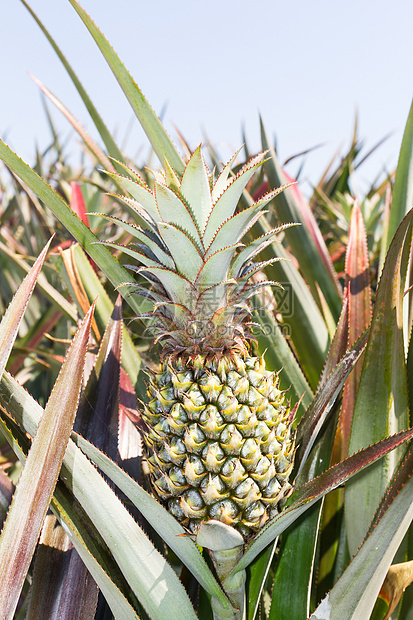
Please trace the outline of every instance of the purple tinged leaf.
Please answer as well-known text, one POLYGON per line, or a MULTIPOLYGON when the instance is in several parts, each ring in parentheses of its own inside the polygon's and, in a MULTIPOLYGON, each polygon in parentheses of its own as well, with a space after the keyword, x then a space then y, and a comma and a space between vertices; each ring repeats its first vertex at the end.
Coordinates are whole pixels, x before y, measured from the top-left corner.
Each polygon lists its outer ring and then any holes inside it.
POLYGON ((0 593, 0 617, 9 620, 13 617, 23 583, 33 555, 46 513, 50 503, 72 428, 80 391, 83 373, 83 369, 94 306, 92 305, 73 340, 48 401, 30 450, 21 476, 11 504, 9 513, 0 537, 0 582, 2 586, 0 593))
POLYGON ((82 396, 77 413, 74 429, 113 459, 116 459, 118 451, 118 411, 119 395, 120 363, 122 344, 122 304, 120 295, 118 295, 111 318, 108 323, 100 344, 93 369, 89 377, 88 382, 82 396))
POLYGON ((7 513, 8 508, 12 498, 13 492, 13 486, 9 478, 5 472, 0 468, 0 526, 1 526, 7 513))
MULTIPOLYGON (((356 202, 353 207, 350 226, 345 267, 346 278, 343 307, 347 308, 345 325, 341 331, 345 347, 352 345, 363 332, 368 328, 371 318, 371 295, 369 279, 369 266, 366 236, 362 213, 356 202)), ((348 446, 354 407, 364 354, 362 353, 358 361, 349 375, 344 386, 341 408, 331 460, 331 464, 340 462, 348 456, 348 446)), ((323 521, 330 524, 329 533, 335 522, 338 537, 342 521, 341 517, 344 498, 344 489, 338 489, 326 497, 323 509, 323 521)), ((321 554, 319 570, 319 583, 322 583, 324 577, 330 575, 336 559, 337 550, 326 537, 324 550, 321 554)), ((334 570, 337 571, 337 563, 334 570)))
MULTIPOLYGON (((65 523, 65 530, 77 552, 80 556, 84 564, 89 570, 105 597, 115 616, 127 620, 137 620, 137 616, 127 599, 129 589, 105 543, 85 512, 62 482, 58 480, 51 503, 51 507, 61 523, 65 523)), ((30 446, 30 441, 24 432, 7 414, 0 416, 2 432, 22 463, 26 461, 27 456, 30 446)), ((34 425, 30 425, 30 435, 34 434, 37 423, 43 412, 42 408, 26 393, 31 402, 29 406, 30 413, 25 419, 34 414, 34 425)), ((7 372, 2 377, 8 376, 21 395, 25 392, 7 372)), ((60 475, 64 476, 65 456, 60 475)), ((45 614, 38 614, 35 618, 46 618, 45 614)), ((94 470, 96 476, 100 478, 99 474, 94 470)), ((22 400, 18 406, 21 410, 22 400)), ((30 598, 34 596, 32 591, 30 598)))
POLYGON ((8 307, 0 323, 0 376, 5 367, 15 340, 20 323, 46 256, 51 240, 49 240, 37 259, 33 266, 19 287, 8 307))
POLYGON ((54 515, 48 514, 45 519, 37 550, 26 620, 36 620, 40 618, 50 620, 71 620, 75 619, 94 620, 97 604, 99 591, 94 581, 80 557, 75 550, 62 526, 58 524, 54 515))
POLYGON ((138 429, 143 427, 144 423, 141 419, 138 410, 138 405, 135 390, 128 374, 121 367, 120 378, 119 419, 119 461, 122 468, 134 479, 141 483, 141 462, 143 454, 143 447, 141 431, 138 429))

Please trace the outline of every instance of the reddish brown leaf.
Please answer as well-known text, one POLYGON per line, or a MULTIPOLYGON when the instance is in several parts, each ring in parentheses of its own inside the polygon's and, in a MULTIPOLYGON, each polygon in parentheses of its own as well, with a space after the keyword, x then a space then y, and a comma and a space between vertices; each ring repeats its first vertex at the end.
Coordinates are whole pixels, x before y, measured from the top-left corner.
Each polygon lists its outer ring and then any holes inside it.
MULTIPOLYGON (((345 268, 346 277, 345 290, 345 296, 348 301, 348 346, 352 345, 367 328, 371 320, 371 293, 369 277, 369 267, 366 232, 361 211, 356 202, 353 208, 350 226, 345 268)), ((346 381, 343 396, 342 410, 337 433, 337 441, 340 445, 339 453, 335 450, 335 460, 341 460, 347 456, 353 413, 362 366, 363 354, 346 381)))
POLYGON ((75 182, 71 182, 71 196, 70 205, 71 209, 75 212, 85 225, 90 228, 90 225, 82 193, 79 184, 75 182))

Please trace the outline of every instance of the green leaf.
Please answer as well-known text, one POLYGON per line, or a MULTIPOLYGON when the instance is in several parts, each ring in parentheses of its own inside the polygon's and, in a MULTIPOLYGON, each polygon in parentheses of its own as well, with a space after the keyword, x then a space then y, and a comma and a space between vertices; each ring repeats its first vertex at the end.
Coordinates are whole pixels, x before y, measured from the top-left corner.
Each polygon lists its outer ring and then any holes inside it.
POLYGON ((248 614, 247 616, 249 620, 254 620, 257 616, 258 611, 261 600, 262 593, 271 563, 273 559, 277 544, 277 540, 274 543, 262 552, 254 561, 249 568, 248 593, 248 614))
POLYGON ((403 136, 396 173, 391 205, 387 242, 387 247, 389 246, 401 221, 411 208, 413 203, 413 102, 412 104, 409 113, 403 136))
POLYGON ((321 504, 312 507, 297 520, 288 532, 285 540, 281 543, 276 573, 272 589, 272 599, 269 620, 284 620, 288 618, 306 618, 308 614, 309 593, 311 586, 311 579, 316 548, 321 509, 321 504), (295 596, 289 597, 285 596, 285 591, 293 591, 295 596))
POLYGON ((159 183, 155 183, 154 193, 158 210, 162 221, 168 223, 173 224, 181 228, 190 235, 200 248, 202 247, 200 236, 196 223, 192 214, 189 209, 185 204, 174 192, 164 185, 159 183))
MULTIPOLYGON (((14 173, 22 179, 52 211, 67 229, 78 241, 89 255, 102 270, 115 287, 125 282, 129 282, 133 279, 128 271, 124 269, 105 247, 99 243, 97 238, 83 222, 73 212, 60 196, 49 186, 25 163, 0 140, 0 157, 14 173)), ((122 287, 122 295, 136 313, 142 313, 142 308, 136 296, 128 294, 134 290, 130 287, 122 287)))
MULTIPOLYGON (((353 418, 349 448, 351 454, 370 444, 379 440, 393 432, 409 426, 409 409, 402 321, 402 312, 404 285, 406 273, 406 255, 410 244, 413 210, 403 220, 390 246, 377 291, 369 338, 364 360, 353 418)), ((402 455, 402 451, 396 451, 347 486, 345 494, 345 511, 346 527, 350 552, 354 554, 362 542, 387 486, 402 455), (360 510, 360 497, 363 497, 363 510, 360 510)))
MULTIPOLYGON (((242 148, 242 146, 230 159, 223 167, 213 187, 212 192, 212 201, 215 203, 231 182, 230 174, 234 163, 236 159, 242 148)), ((247 157, 248 162, 252 157, 247 157)))
POLYGON ((249 228, 256 220, 256 218, 262 215, 261 206, 260 204, 255 204, 237 213, 224 222, 217 232, 209 246, 205 255, 206 258, 219 251, 240 241, 249 228))
POLYGON ((50 34, 34 12, 25 0, 21 0, 22 4, 24 5, 35 20, 53 48, 68 73, 81 97, 100 135, 105 145, 110 156, 116 159, 122 160, 123 156, 113 139, 96 109, 75 73, 65 57, 50 34))
POLYGON ((209 215, 203 236, 203 240, 205 247, 209 246, 213 240, 217 232, 227 220, 233 217, 236 208, 239 200, 245 187, 255 172, 262 164, 264 154, 260 154, 246 165, 236 177, 232 179, 230 184, 226 188, 224 192, 218 197, 214 205, 213 209, 209 215))
POLYGON ((207 287, 214 286, 221 283, 226 279, 230 263, 236 251, 240 244, 234 244, 234 245, 218 250, 207 259, 198 274, 196 281, 196 285, 201 287, 202 290, 207 287))
POLYGON ((138 182, 135 180, 131 179, 119 174, 113 173, 109 171, 105 171, 107 175, 114 179, 115 182, 122 187, 122 189, 131 195, 155 222, 160 217, 156 205, 155 197, 148 187, 142 181, 138 182))
POLYGON ((74 421, 80 390, 93 310, 92 306, 73 340, 45 409, 12 500, 9 512, 0 537, 0 579, 2 586, 0 593, 0 617, 7 619, 12 617, 17 605, 21 589, 32 559, 45 516, 51 500, 74 421))
POLYGON ((186 278, 191 281, 195 280, 199 271, 202 269, 203 261, 201 256, 191 237, 172 224, 159 222, 158 227, 160 235, 171 252, 174 263, 172 267, 164 263, 166 267, 173 269, 176 267, 179 273, 186 278))
POLYGON ((202 156, 201 147, 200 145, 192 155, 185 168, 180 188, 180 192, 184 197, 189 205, 195 217, 199 231, 203 232, 212 207, 211 194, 208 173, 205 163, 202 156))
POLYGON ((115 52, 106 39, 82 7, 74 0, 68 0, 79 15, 91 34, 109 66, 127 98, 132 108, 149 139, 156 154, 161 162, 166 158, 177 173, 181 174, 184 169, 184 164, 181 158, 159 119, 152 109, 129 73, 115 52))
POLYGON ((104 214, 97 214, 112 222, 123 229, 140 242, 144 244, 149 248, 159 261, 163 265, 170 269, 174 269, 175 264, 171 256, 164 251, 160 246, 161 240, 155 241, 148 235, 146 231, 138 226, 123 221, 116 217, 104 214))
MULTIPOLYGON (((341 300, 336 281, 334 281, 331 271, 327 269, 317 248, 306 226, 304 225, 286 230, 286 237, 293 253, 299 264, 302 272, 316 300, 318 296, 317 285, 318 283, 331 311, 337 321, 340 314, 341 306, 341 300)), ((286 184, 285 178, 275 152, 271 147, 261 121, 262 148, 270 151, 271 157, 265 162, 265 168, 271 188, 286 184)), ((290 191, 288 189, 276 198, 275 203, 277 214, 281 223, 294 222, 303 222, 296 204, 290 191)))
POLYGON ((270 230, 252 241, 243 248, 236 256, 231 266, 230 275, 234 277, 237 277, 245 264, 253 258, 274 241, 276 241, 275 237, 290 225, 285 225, 270 230))
MULTIPOLYGON (((102 241, 101 244, 106 247, 110 247, 122 252, 125 254, 130 256, 147 267, 156 267, 159 265, 158 261, 152 259, 147 256, 144 252, 139 249, 135 250, 128 246, 127 246, 113 242, 106 241, 102 241)), ((132 268, 129 264, 128 269, 132 268)), ((130 282, 126 283, 130 285, 130 282)))
POLYGON ((175 272, 162 267, 149 267, 145 268, 142 268, 141 274, 150 273, 157 277, 167 292, 169 297, 176 303, 180 304, 183 299, 187 300, 186 306, 191 310, 194 302, 196 291, 190 282, 175 272))

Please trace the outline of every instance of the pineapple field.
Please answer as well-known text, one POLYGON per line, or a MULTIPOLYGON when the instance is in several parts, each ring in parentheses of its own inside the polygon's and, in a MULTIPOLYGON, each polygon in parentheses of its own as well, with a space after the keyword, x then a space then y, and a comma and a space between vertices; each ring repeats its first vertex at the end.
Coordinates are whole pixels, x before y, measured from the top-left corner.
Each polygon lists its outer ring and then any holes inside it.
POLYGON ((261 152, 251 151, 247 141, 227 162, 209 141, 195 147, 178 130, 173 140, 111 45, 77 0, 68 0, 100 51, 146 135, 151 151, 144 164, 131 160, 117 143, 62 50, 29 5, 22 0, 78 91, 100 139, 95 141, 62 101, 35 79, 45 97, 52 142, 29 166, 0 139, 0 311, 0 620, 94 620, 413 620, 413 479, 413 429, 409 413, 413 401, 412 284, 411 249, 413 213, 413 108, 408 112, 397 168, 356 199, 351 191, 354 171, 365 159, 357 134, 338 164, 331 161, 309 197, 285 170, 264 125, 260 123, 261 152), (72 124, 77 141, 63 146, 48 111, 51 104, 72 124), (75 166, 67 153, 78 150, 75 166))

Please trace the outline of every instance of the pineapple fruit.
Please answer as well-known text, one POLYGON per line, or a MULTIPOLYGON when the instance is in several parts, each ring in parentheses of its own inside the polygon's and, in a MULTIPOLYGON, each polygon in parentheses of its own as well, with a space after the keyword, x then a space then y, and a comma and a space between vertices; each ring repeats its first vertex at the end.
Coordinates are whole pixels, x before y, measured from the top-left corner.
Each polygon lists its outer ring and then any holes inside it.
POLYGON ((135 171, 127 169, 128 177, 113 173, 113 177, 131 197, 121 197, 143 226, 135 226, 108 216, 135 237, 136 242, 128 246, 111 245, 134 257, 142 265, 132 268, 150 283, 149 287, 139 286, 137 292, 151 299, 154 305, 153 313, 144 316, 153 320, 152 328, 162 348, 162 360, 157 372, 152 373, 148 387, 149 400, 144 407, 143 416, 148 428, 145 440, 153 488, 172 514, 190 531, 196 533, 200 523, 213 519, 234 527, 247 539, 278 511, 278 506, 290 488, 288 480, 293 464, 294 441, 290 411, 278 386, 278 375, 266 370, 263 358, 251 356, 248 342, 251 338, 251 312, 249 300, 268 281, 252 282, 251 277, 276 258, 261 264, 252 262, 255 256, 272 241, 281 228, 276 228, 245 245, 240 242, 263 212, 263 207, 284 188, 271 192, 254 204, 236 213, 237 204, 246 185, 263 161, 263 153, 253 159, 234 177, 230 173, 236 153, 215 180, 206 166, 199 146, 188 161, 182 176, 177 175, 166 161, 164 173, 156 180, 152 192, 135 171))

